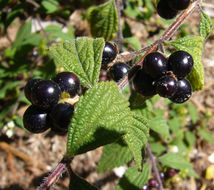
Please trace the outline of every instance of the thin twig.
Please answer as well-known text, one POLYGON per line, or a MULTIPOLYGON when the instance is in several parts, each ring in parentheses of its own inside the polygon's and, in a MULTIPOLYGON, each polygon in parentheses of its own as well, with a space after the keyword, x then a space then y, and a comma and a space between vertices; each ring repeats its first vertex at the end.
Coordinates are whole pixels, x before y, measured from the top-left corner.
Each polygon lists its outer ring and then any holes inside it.
POLYGON ((147 152, 147 153, 151 162, 153 171, 154 171, 157 181, 159 185, 159 190, 164 190, 162 182, 160 176, 159 171, 158 171, 156 163, 155 158, 152 153, 150 147, 148 143, 147 144, 146 148, 147 152))
POLYGON ((68 165, 72 160, 72 158, 66 158, 64 157, 58 164, 56 167, 51 173, 45 180, 36 190, 47 190, 51 188, 58 180, 61 176, 66 170, 68 165))
POLYGON ((120 4, 120 0, 116 0, 117 13, 118 17, 118 26, 117 39, 118 49, 119 47, 119 51, 120 53, 123 49, 122 44, 123 37, 121 25, 121 13, 120 4))

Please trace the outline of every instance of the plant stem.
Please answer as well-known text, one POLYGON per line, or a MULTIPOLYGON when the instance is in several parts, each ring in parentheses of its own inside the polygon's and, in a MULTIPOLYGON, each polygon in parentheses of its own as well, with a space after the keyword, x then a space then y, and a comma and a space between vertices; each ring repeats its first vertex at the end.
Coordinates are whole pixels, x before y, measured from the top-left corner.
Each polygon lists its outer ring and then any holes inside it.
POLYGON ((118 27, 117 38, 117 42, 119 50, 119 52, 121 52, 123 48, 122 45, 122 41, 123 37, 121 25, 121 14, 120 10, 121 12, 120 7, 120 0, 116 0, 117 13, 118 17, 118 27))
POLYGON ((155 174, 155 176, 158 182, 159 186, 159 190, 164 190, 162 182, 160 176, 159 171, 158 171, 156 163, 155 158, 152 153, 148 142, 146 147, 147 153, 150 159, 152 166, 152 168, 155 174))
POLYGON ((64 157, 58 164, 55 168, 47 178, 45 178, 45 181, 35 190, 47 190, 55 184, 64 172, 65 172, 68 165, 73 160, 70 158, 66 158, 64 157))
MULTIPOLYGON (((159 44, 161 44, 165 41, 170 39, 175 33, 181 25, 187 18, 187 17, 193 13, 193 12, 197 7, 201 1, 200 0, 196 0, 182 13, 180 15, 176 20, 166 31, 159 39, 152 44, 141 59, 135 65, 130 71, 132 74, 134 69, 136 71, 140 69, 140 67, 142 67, 145 56, 152 52, 156 51, 159 44)), ((129 80, 131 80, 132 79, 134 75, 130 76, 126 76, 120 81, 118 83, 119 88, 122 89, 128 84, 129 80)), ((138 55, 137 53, 136 57, 138 55)), ((144 47, 143 49, 145 49, 144 47)), ((128 56, 127 54, 126 56, 128 56)), ((132 58, 134 58, 133 56, 132 58)))

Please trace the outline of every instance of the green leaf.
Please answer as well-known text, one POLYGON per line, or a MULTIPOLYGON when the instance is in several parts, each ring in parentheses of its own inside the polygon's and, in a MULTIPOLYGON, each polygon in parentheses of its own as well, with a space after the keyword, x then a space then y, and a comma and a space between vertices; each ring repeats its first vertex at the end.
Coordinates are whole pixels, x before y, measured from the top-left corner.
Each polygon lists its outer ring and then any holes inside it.
POLYGON ((177 114, 176 116, 172 118, 168 121, 169 127, 170 125, 170 129, 176 136, 178 133, 178 131, 180 131, 181 124, 178 117, 177 118, 177 114))
POLYGON ((89 183, 81 177, 73 173, 72 173, 70 177, 70 179, 69 190, 99 190, 96 187, 89 183))
POLYGON ((201 60, 202 52, 203 48, 204 40, 202 37, 196 36, 189 36, 187 37, 181 38, 175 41, 170 41, 169 44, 173 46, 179 50, 182 50, 187 52, 192 55, 192 56, 194 60, 194 64, 192 72, 187 77, 190 82, 192 86, 194 91, 200 90, 203 88, 204 84, 204 71, 203 66, 201 60))
POLYGON ((124 42, 129 44, 134 47, 135 50, 140 50, 141 48, 141 44, 138 38, 134 37, 130 37, 128 38, 124 38, 124 42))
POLYGON ((76 110, 70 124, 68 135, 67 146, 67 156, 74 156, 83 153, 96 148, 113 142, 119 138, 123 135, 127 133, 129 127, 132 121, 131 114, 128 101, 122 96, 116 83, 114 82, 101 82, 96 85, 92 88, 87 91, 84 96, 81 97, 76 107, 76 110))
POLYGON ((170 137, 169 131, 169 127, 166 120, 163 116, 159 116, 152 118, 149 122, 149 127, 154 131, 166 137, 170 137))
POLYGON ((6 82, 4 86, 1 88, 0 95, 0 99, 5 98, 6 95, 8 91, 16 88, 20 83, 20 81, 10 81, 6 82))
POLYGON ((136 112, 132 112, 132 124, 128 132, 124 137, 124 139, 128 145, 130 150, 134 157, 135 161, 137 165, 140 170, 142 169, 142 150, 145 146, 147 142, 149 135, 149 129, 148 124, 146 119, 140 115, 135 113, 136 112))
POLYGON ((115 4, 115 0, 109 0, 108 2, 97 7, 91 7, 87 12, 87 17, 88 21, 90 24, 91 33, 93 37, 104 37, 106 41, 108 41, 112 39, 114 34, 117 32, 118 28, 118 19, 117 10, 115 4))
POLYGON ((118 185, 116 186, 116 190, 138 190, 144 186, 147 182, 149 178, 149 173, 150 167, 148 163, 145 163, 143 167, 143 168, 142 172, 138 171, 138 167, 137 166, 133 166, 127 169, 124 175, 120 180, 118 185))
POLYGON ((157 155, 157 156, 161 155, 165 150, 166 152, 166 146, 161 145, 163 144, 157 143, 150 143, 150 147, 151 151, 157 155))
POLYGON ((159 159, 160 161, 163 165, 163 166, 167 166, 175 169, 185 169, 192 168, 192 165, 188 162, 181 156, 179 154, 171 153, 166 153, 166 154, 160 157, 159 159))
POLYGON ((188 106, 189 113, 192 121, 194 125, 197 121, 198 119, 198 113, 197 109, 193 104, 189 103, 188 106))
POLYGON ((196 137, 195 136, 192 132, 188 131, 186 131, 185 134, 185 138, 189 146, 189 147, 193 147, 196 141, 196 137))
POLYGON ((47 13, 50 14, 56 12, 58 8, 59 3, 57 2, 59 1, 53 0, 43 0, 41 3, 42 7, 46 9, 47 13))
POLYGON ((103 39, 93 39, 85 37, 81 37, 83 38, 79 38, 72 40, 63 42, 49 48, 50 54, 54 59, 54 60, 58 65, 63 66, 66 70, 74 73, 78 76, 80 80, 83 85, 89 88, 93 86, 98 82, 101 65, 102 53, 105 43, 103 39))
POLYGON ((132 159, 132 155, 127 145, 121 140, 111 144, 106 145, 103 149, 101 158, 98 164, 98 172, 102 172, 101 173, 112 169, 118 167, 122 166, 128 163, 132 159))
POLYGON ((18 46, 29 36, 30 36, 31 32, 32 22, 30 21, 28 22, 27 22, 21 26, 17 34, 16 35, 15 41, 14 42, 12 46, 12 48, 16 48, 18 46))
POLYGON ((205 129, 198 129, 198 132, 201 137, 205 140, 211 143, 212 144, 214 144, 214 137, 210 131, 205 129))
POLYGON ((213 24, 211 19, 205 12, 201 10, 201 18, 199 26, 199 30, 200 36, 204 38, 205 39, 210 35, 212 28, 213 24))

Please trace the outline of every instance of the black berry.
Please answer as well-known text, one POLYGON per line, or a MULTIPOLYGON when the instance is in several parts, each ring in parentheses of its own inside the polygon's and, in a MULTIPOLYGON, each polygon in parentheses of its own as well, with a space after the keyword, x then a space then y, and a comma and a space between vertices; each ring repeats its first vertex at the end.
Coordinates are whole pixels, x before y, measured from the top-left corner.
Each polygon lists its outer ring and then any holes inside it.
POLYGON ((110 75, 113 80, 117 82, 121 79, 126 75, 127 75, 129 70, 130 70, 130 68, 127 64, 120 62, 116 63, 110 68, 110 75))
POLYGON ((177 171, 174 169, 171 168, 167 170, 166 174, 168 178, 170 178, 176 175, 177 171))
POLYGON ((47 123, 47 113, 44 111, 35 106, 31 105, 33 106, 28 107, 28 108, 25 112, 23 117, 23 121, 24 127, 28 130, 33 133, 41 133, 47 130, 49 127, 47 123))
POLYGON ((168 69, 168 65, 167 60, 161 53, 157 52, 153 52, 149 54, 145 57, 145 58, 143 62, 143 67, 146 73, 148 74, 155 79, 160 77, 166 73, 168 69))
POLYGON ((116 58, 117 54, 117 50, 115 46, 108 42, 106 42, 105 45, 103 52, 102 59, 102 64, 107 64, 111 62, 116 58))
POLYGON ((133 79, 133 83, 135 90, 139 93, 144 96, 152 96, 156 94, 156 92, 154 84, 154 79, 149 76, 148 73, 147 75, 143 69, 139 69, 141 70, 138 70, 134 78, 133 79))
POLYGON ((158 184, 156 180, 153 178, 149 179, 149 180, 148 184, 150 189, 154 188, 158 188, 158 184))
POLYGON ((194 62, 192 56, 188 53, 184 51, 177 51, 170 55, 168 61, 170 69, 172 70, 175 75, 179 78, 183 78, 187 76, 192 70, 194 62))
POLYGON ((50 117, 51 128, 53 131, 66 132, 67 132, 70 122, 71 119, 74 111, 74 106, 68 103, 60 103, 56 105, 52 108, 52 109, 49 115, 50 117))
POLYGON ((181 79, 183 80, 179 80, 178 83, 177 89, 175 93, 175 94, 169 99, 175 103, 183 103, 187 101, 191 96, 192 92, 192 87, 190 83, 185 79, 181 79))
POLYGON ((168 0, 168 5, 169 3, 170 8, 178 11, 181 10, 186 10, 184 9, 188 8, 189 4, 190 4, 190 0, 168 0))
POLYGON ((178 13, 178 11, 171 9, 167 1, 168 0, 160 0, 157 6, 157 11, 160 17, 164 18, 165 19, 171 19, 175 18, 178 13))
POLYGON ((40 79, 30 79, 27 83, 24 89, 24 92, 27 99, 31 102, 32 102, 32 91, 36 84, 42 80, 40 79))
POLYGON ((177 83, 176 78, 175 80, 172 76, 168 75, 166 75, 164 76, 159 79, 158 80, 155 84, 157 93, 161 96, 166 98, 170 98, 171 97, 175 94, 177 87, 177 83))
POLYGON ((62 92, 67 92, 72 97, 73 97, 78 94, 78 93, 80 89, 80 81, 79 79, 74 73, 70 72, 62 72, 58 74, 57 74, 55 78, 53 79, 59 86, 62 92))
POLYGON ((37 106, 42 109, 48 109, 57 103, 60 97, 61 91, 59 86, 56 82, 49 80, 43 80, 39 82, 34 86, 32 93, 32 104, 37 106))

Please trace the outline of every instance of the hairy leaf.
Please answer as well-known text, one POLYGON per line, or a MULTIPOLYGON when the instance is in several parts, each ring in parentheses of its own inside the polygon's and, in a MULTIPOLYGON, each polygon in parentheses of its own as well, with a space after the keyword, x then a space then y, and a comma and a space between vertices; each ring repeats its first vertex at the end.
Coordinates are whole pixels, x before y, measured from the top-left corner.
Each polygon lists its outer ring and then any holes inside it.
POLYGON ((181 156, 179 154, 171 153, 166 153, 166 154, 160 157, 159 159, 161 163, 165 166, 166 166, 176 169, 185 169, 192 168, 192 165, 188 162, 181 156))
POLYGON ((103 149, 101 158, 98 164, 98 172, 104 172, 111 169, 122 166, 128 163, 132 159, 132 155, 127 145, 121 140, 111 144, 106 145, 103 149))
POLYGON ((128 101, 123 97, 119 91, 117 84, 114 82, 101 82, 96 85, 92 88, 87 91, 84 96, 80 98, 78 105, 76 106, 76 110, 72 119, 68 134, 67 147, 67 155, 72 156, 89 151, 103 145, 105 145, 114 141, 126 133, 131 123, 131 114, 128 101))
POLYGON ((138 190, 143 187, 144 184, 146 184, 149 178, 149 171, 150 167, 148 163, 145 163, 143 167, 143 168, 142 172, 139 171, 137 166, 133 166, 127 169, 127 170, 124 175, 119 182, 120 183, 116 186, 116 190, 138 190))
POLYGON ((201 18, 200 22, 199 29, 200 36, 204 38, 205 39, 210 35, 212 28, 213 24, 211 18, 203 11, 201 11, 201 18))
POLYGON ((91 33, 93 37, 104 37, 106 41, 108 41, 112 39, 114 34, 117 32, 118 28, 118 19, 117 10, 115 4, 115 0, 109 0, 108 2, 97 7, 92 7, 88 10, 87 14, 87 18, 90 24, 91 33))
POLYGON ((101 64, 102 54, 103 49, 105 44, 103 39, 93 39, 85 37, 81 37, 73 40, 63 42, 49 48, 50 52, 50 55, 53 56, 55 62, 61 66, 63 66, 66 70, 74 73, 78 76, 80 80, 83 85, 89 88, 96 84, 98 82, 101 64))
POLYGON ((201 61, 201 57, 203 48, 204 38, 197 36, 190 36, 182 38, 181 38, 175 41, 168 42, 170 43, 169 44, 180 50, 186 51, 187 52, 191 54, 194 60, 194 64, 192 72, 188 75, 188 79, 190 82, 192 86, 194 91, 200 90, 203 88, 204 84, 204 71, 203 66, 201 61))
POLYGON ((142 116, 133 112, 132 113, 132 124, 130 127, 129 131, 124 137, 124 139, 128 145, 133 155, 137 165, 140 170, 142 169, 142 150, 145 146, 147 142, 147 140, 149 136, 149 131, 148 124, 145 118, 142 116))

